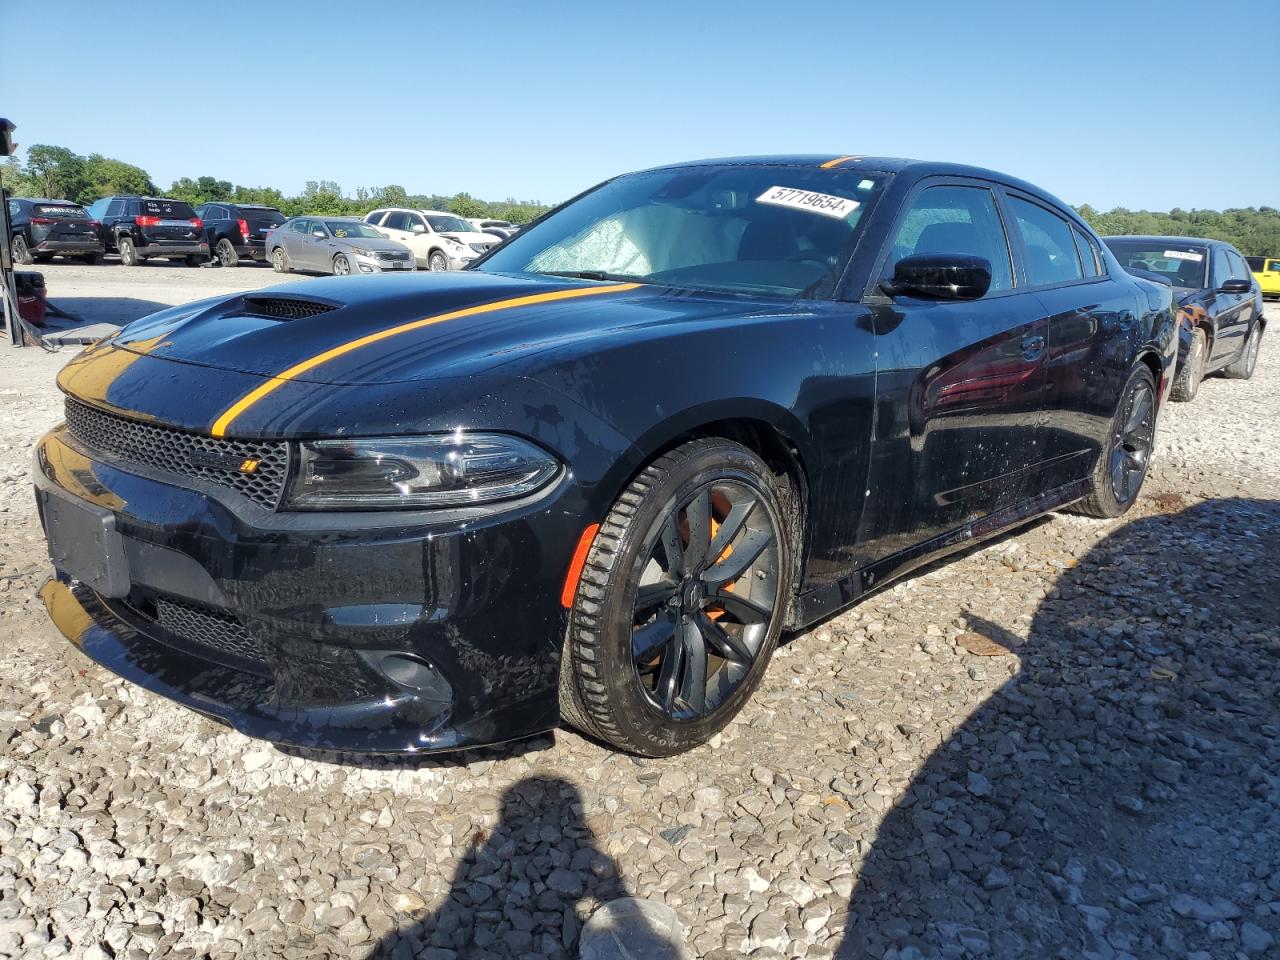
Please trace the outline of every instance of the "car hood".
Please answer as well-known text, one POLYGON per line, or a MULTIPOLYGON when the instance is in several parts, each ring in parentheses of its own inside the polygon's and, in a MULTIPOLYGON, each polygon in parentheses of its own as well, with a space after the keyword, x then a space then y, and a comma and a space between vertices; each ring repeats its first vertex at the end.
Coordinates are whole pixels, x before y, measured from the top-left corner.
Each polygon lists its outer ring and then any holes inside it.
POLYGON ((494 237, 489 234, 484 232, 467 232, 448 231, 440 233, 441 236, 467 244, 474 243, 493 243, 494 237))
POLYGON ((330 384, 372 384, 474 375, 557 346, 588 350, 597 339, 675 322, 700 322, 778 310, 779 301, 689 293, 656 286, 590 282, 535 275, 511 275, 467 271, 317 279, 184 305, 135 321, 104 345, 165 359, 270 378, 330 384))

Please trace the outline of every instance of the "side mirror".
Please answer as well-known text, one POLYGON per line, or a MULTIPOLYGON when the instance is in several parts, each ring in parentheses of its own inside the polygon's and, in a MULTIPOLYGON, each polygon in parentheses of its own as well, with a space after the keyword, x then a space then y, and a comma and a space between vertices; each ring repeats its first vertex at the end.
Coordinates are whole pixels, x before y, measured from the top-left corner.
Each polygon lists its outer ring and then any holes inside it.
POLYGON ((1223 283, 1218 292, 1229 294, 1246 294, 1252 291, 1252 284, 1250 280, 1232 278, 1223 283))
POLYGON ((326 232, 322 230, 316 230, 312 232, 312 236, 319 239, 324 239, 328 236, 326 232))
POLYGON ((412 228, 412 232, 415 234, 426 234, 426 229, 424 225, 420 223, 415 223, 412 228))
POLYGON ((890 296, 903 295, 935 300, 977 300, 988 292, 991 282, 991 263, 985 258, 962 254, 919 254, 903 258, 896 264, 893 280, 880 282, 881 289, 890 296))

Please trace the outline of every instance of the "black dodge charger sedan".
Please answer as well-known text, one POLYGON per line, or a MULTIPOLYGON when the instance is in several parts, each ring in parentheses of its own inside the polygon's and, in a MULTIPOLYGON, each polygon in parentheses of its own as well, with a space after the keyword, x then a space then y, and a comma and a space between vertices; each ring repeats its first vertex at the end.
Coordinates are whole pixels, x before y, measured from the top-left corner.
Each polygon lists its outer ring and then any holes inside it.
POLYGON ((55 625, 87 655, 121 676, 253 735, 286 744, 359 751, 435 751, 510 740, 569 723, 626 751, 661 756, 693 747, 727 724, 758 684, 782 631, 800 628, 929 559, 1069 504, 1094 515, 1118 516, 1137 499, 1173 368, 1177 334, 1170 287, 1129 275, 1073 211, 1034 186, 983 169, 891 159, 805 156, 696 162, 616 177, 559 207, 461 273, 324 279, 184 305, 140 320, 63 368, 66 420, 39 443, 35 473, 39 506, 57 576, 42 592, 55 625))

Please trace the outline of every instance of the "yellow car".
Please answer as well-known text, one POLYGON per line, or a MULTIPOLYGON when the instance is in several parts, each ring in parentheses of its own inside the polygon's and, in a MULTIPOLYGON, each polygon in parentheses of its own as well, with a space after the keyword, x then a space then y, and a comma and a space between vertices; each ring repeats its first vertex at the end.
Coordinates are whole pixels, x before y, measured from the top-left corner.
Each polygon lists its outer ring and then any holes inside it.
POLYGON ((1280 297, 1280 259, 1268 257, 1248 257, 1247 259, 1250 269, 1259 284, 1264 297, 1280 297))

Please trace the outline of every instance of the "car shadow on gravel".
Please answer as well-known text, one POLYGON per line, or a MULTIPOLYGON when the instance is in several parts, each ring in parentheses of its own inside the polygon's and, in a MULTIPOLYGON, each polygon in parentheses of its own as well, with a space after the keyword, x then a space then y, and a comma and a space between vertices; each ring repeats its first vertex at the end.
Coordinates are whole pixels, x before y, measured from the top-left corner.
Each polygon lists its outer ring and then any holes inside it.
MULTIPOLYGON (((557 777, 527 777, 510 786, 501 798, 498 822, 490 832, 476 832, 455 871, 446 902, 437 910, 388 935, 370 956, 383 960, 496 958, 533 956, 565 960, 579 955, 580 920, 596 905, 630 896, 615 861, 599 849, 597 838, 585 819, 582 796, 571 782, 557 777)), ((600 957, 633 957, 657 960, 676 956, 674 944, 639 916, 629 915, 624 928, 617 928, 628 952, 603 952, 600 957)))
POLYGON ((78 326, 102 322, 121 325, 162 310, 169 309, 172 304, 132 297, 116 297, 112 296, 94 297, 58 296, 55 290, 50 290, 49 302, 60 310, 80 319, 78 321, 52 317, 47 323, 60 329, 74 329, 78 326))
POLYGON ((1142 517, 1119 528, 1064 574, 1038 609, 1024 643, 1001 625, 970 618, 970 629, 988 633, 1020 659, 1020 671, 933 752, 882 824, 860 867, 837 957, 894 960, 973 957, 1108 958, 1273 956, 1280 936, 1280 502, 1220 498, 1175 513, 1142 517))

